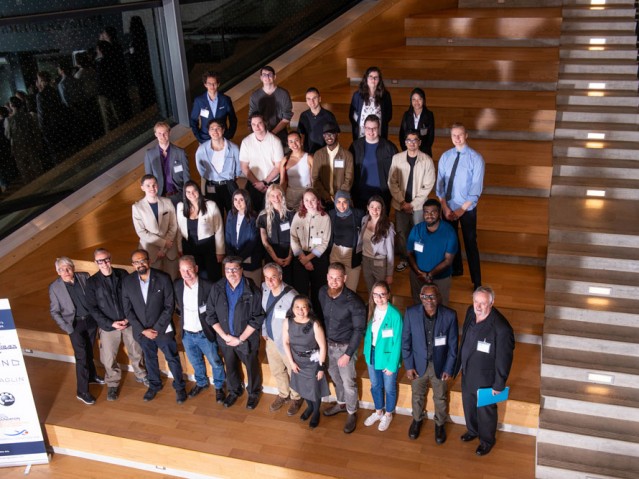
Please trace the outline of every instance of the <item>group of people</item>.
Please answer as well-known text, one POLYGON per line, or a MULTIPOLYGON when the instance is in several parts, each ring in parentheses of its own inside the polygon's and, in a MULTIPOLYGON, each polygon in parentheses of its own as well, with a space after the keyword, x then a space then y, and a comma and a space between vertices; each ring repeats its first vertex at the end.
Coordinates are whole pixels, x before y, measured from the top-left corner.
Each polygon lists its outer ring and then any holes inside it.
POLYGON ((59 278, 50 287, 51 315, 70 336, 76 356, 78 399, 93 405, 88 383, 102 382, 93 365, 92 349, 98 328, 111 346, 99 349, 106 372, 107 400, 117 400, 121 374, 113 351, 125 340, 137 379, 148 386, 143 400, 151 401, 162 388, 156 350, 161 349, 170 368, 178 404, 210 387, 204 357, 211 365, 217 401, 230 408, 247 389, 247 409, 257 407, 263 386, 259 356, 261 340, 279 393, 269 408, 274 412, 287 405, 287 415, 296 415, 306 400, 306 408, 300 417, 313 428, 319 424, 321 399, 329 395, 328 376, 334 382, 337 402, 323 411, 324 417, 346 412, 345 434, 356 430, 359 398, 356 365, 362 341, 375 410, 363 423, 383 431, 390 426, 396 406, 398 374, 402 363, 411 382, 413 418, 408 435, 413 440, 418 438, 425 415, 426 392, 431 385, 435 404, 435 439, 439 445, 446 440, 447 382, 461 370, 464 413, 468 431, 461 437, 465 442, 480 437, 477 455, 486 455, 495 443, 497 406, 476 407, 477 387, 503 391, 512 362, 514 338, 511 326, 494 306, 494 292, 482 286, 476 239, 476 209, 483 183, 484 161, 468 144, 465 126, 455 123, 450 130, 453 147, 441 157, 437 174, 431 157, 434 135, 433 114, 426 108, 424 91, 415 88, 401 130, 402 153, 387 138, 393 105, 378 68, 369 68, 353 98, 350 114, 354 141, 348 151, 339 144, 340 129, 332 113, 322 108, 318 89, 309 87, 306 97, 309 109, 300 116, 299 131, 287 132, 293 109, 288 92, 275 84, 275 71, 268 65, 261 69, 262 88, 251 95, 249 117, 252 132, 238 146, 230 142, 237 130, 237 119, 231 100, 219 91, 219 76, 211 71, 202 75, 206 92, 194 101, 190 125, 200 144, 195 157, 202 187, 191 179, 187 154, 169 140, 170 126, 162 121, 153 128, 159 144, 147 150, 141 188, 145 197, 133 205, 132 218, 140 243, 131 256, 132 274, 111 267, 111 253, 100 247, 93 256, 99 270, 94 276, 74 272, 73 262, 65 257, 55 261, 59 278), (472 306, 467 311, 459 347, 457 313, 448 307, 451 276, 462 272, 457 237, 457 223, 461 225, 474 289, 472 306), (390 303, 393 276, 410 266, 411 294, 415 302, 403 315, 390 303), (176 332, 180 332, 182 343, 195 374, 195 384, 187 394, 177 350, 176 332), (368 307, 355 292, 362 274, 369 296, 368 307), (178 329, 172 322, 174 310, 181 316, 178 329), (238 188, 237 178, 246 177, 246 189, 238 188), (246 387, 240 365, 247 367, 246 387), (395 246, 401 261, 395 266, 395 246), (428 198, 434 187, 437 198, 428 198))
POLYGON ((124 46, 118 42, 116 27, 107 26, 101 31, 94 52, 82 51, 76 54, 73 66, 70 59, 64 59, 58 62, 55 73, 44 69, 37 72, 32 93, 17 91, 0 110, 0 189, 4 192, 12 181, 29 183, 46 171, 131 118, 133 114, 133 101, 129 91, 130 82, 137 86, 137 103, 142 110, 156 103, 156 95, 152 74, 146 32, 141 16, 134 16, 130 19, 128 44, 124 46))

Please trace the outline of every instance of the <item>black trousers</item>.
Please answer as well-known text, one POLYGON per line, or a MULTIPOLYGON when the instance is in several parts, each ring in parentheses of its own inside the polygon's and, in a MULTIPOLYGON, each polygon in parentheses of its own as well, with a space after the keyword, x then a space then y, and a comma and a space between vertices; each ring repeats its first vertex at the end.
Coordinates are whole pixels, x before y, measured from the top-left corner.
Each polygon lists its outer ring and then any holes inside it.
MULTIPOLYGON (((313 310, 318 317, 323 318, 318 294, 321 287, 327 283, 327 275, 329 263, 329 255, 327 251, 320 257, 314 258, 311 262, 314 268, 313 271, 308 271, 301 263, 296 256, 293 260, 293 274, 294 280, 292 285, 296 288, 299 293, 310 297, 313 310)), ((308 255, 308 252, 303 253, 308 255)))
POLYGON ((222 275, 221 270, 221 266, 217 260, 215 240, 215 235, 197 242, 182 238, 182 247, 184 254, 193 255, 199 270, 199 276, 212 282, 215 282, 220 279, 222 275))
POLYGON ((262 373, 259 361, 259 342, 254 349, 252 344, 245 343, 245 346, 250 346, 248 353, 242 352, 236 347, 229 346, 218 337, 218 343, 219 349, 223 356, 226 369, 226 381, 229 394, 239 395, 242 390, 242 375, 241 364, 245 365, 248 377, 248 382, 247 391, 250 396, 257 395, 262 391, 262 373))
POLYGON ((479 437, 481 443, 490 446, 494 445, 498 419, 498 409, 496 404, 486 405, 488 406, 477 407, 477 389, 484 386, 480 385, 469 375, 464 372, 462 375, 462 397, 463 407, 466 425, 468 432, 479 437))
POLYGON ((260 212, 264 209, 265 205, 265 193, 260 192, 254 187, 250 181, 247 181, 246 185, 246 189, 250 195, 252 206, 254 211, 260 212))
POLYGON ((176 391, 185 390, 185 382, 183 376, 183 371, 177 349, 177 345, 174 334, 159 334, 154 341, 142 335, 137 339, 143 351, 149 384, 149 389, 157 391, 163 388, 162 384, 158 359, 158 348, 162 351, 168 364, 170 370, 173 376, 173 381, 172 386, 176 391))
POLYGON ((94 319, 90 316, 85 319, 75 319, 73 324, 74 328, 72 333, 69 336, 74 352, 76 367, 77 394, 85 394, 89 392, 89 380, 95 377, 97 374, 94 362, 93 350, 93 346, 95 342, 98 326, 94 319))
POLYGON ((222 185, 218 182, 208 181, 207 179, 205 189, 205 197, 210 200, 216 203, 216 204, 224 221, 226 214, 232 209, 232 195, 238 188, 237 183, 231 180, 227 181, 222 185), (214 188, 215 192, 209 192, 213 190, 214 188))
MULTIPOLYGON (((472 283, 476 286, 480 286, 482 283, 480 263, 480 257, 477 242, 477 208, 466 212, 458 220, 449 222, 457 234, 458 230, 458 225, 461 224, 462 235, 472 283)), ((461 251, 461 245, 454 258, 453 265, 453 271, 461 273, 463 270, 461 251)))

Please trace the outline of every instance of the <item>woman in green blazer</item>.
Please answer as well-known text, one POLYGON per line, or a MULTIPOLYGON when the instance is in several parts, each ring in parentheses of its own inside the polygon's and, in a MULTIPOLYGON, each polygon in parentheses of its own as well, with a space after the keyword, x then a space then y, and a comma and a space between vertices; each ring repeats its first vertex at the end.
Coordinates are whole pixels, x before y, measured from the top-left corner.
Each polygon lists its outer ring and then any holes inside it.
POLYGON ((364 422, 365 426, 371 426, 379 421, 378 431, 385 431, 391 423, 397 400, 397 375, 401 363, 402 317, 400 312, 390 303, 390 286, 384 281, 378 281, 372 286, 369 304, 369 319, 364 341, 364 354, 368 368, 371 385, 371 392, 376 410, 364 422))

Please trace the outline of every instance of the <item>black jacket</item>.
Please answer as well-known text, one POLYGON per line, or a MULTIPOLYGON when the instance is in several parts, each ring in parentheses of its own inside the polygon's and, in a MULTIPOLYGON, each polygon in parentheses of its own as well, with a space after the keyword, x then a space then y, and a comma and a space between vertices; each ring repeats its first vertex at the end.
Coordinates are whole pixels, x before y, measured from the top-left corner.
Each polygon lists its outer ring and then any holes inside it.
MULTIPOLYGON (((212 327, 206 322, 206 308, 207 302, 213 283, 203 278, 198 278, 198 301, 199 317, 202 330, 209 341, 216 341, 216 334, 212 327)), ((184 287, 184 280, 180 278, 174 281, 174 289, 176 302, 179 308, 180 320, 180 327, 183 335, 184 318, 183 314, 184 308, 183 301, 184 287)))
MULTIPOLYGON (((357 208, 351 208, 352 214, 347 218, 353 222, 353 232, 352 242, 349 246, 353 248, 351 266, 351 268, 355 268, 361 265, 362 259, 362 252, 356 254, 357 246, 359 240, 362 220, 364 215, 363 211, 357 208)), ((334 240, 334 235, 337 218, 337 211, 334 209, 328 212, 331 222, 332 229, 331 233, 331 248, 335 247, 334 240)))
MULTIPOLYGON (((435 125, 433 113, 424 106, 419 118, 417 130, 421 141, 420 150, 429 155, 432 159, 432 147, 435 137, 435 125)), ((399 134, 400 147, 405 151, 407 148, 405 142, 408 131, 415 130, 415 124, 413 118, 413 111, 411 107, 409 110, 405 112, 402 118, 399 134)))
POLYGON ((114 287, 112 287, 110 280, 99 271, 88 279, 86 293, 87 305, 91 315, 96 321, 101 329, 105 331, 113 331, 112 322, 125 319, 125 312, 122 300, 122 285, 123 279, 129 274, 126 270, 119 268, 113 268, 112 272, 112 276, 114 280, 114 287))
MULTIPOLYGON (((382 196, 386 204, 387 214, 390 208, 390 203, 391 195, 388 186, 388 178, 393 156, 399 152, 393 143, 380 137, 376 152, 378 169, 382 192, 382 196)), ((354 179, 352 192, 352 196, 355 201, 355 206, 362 208, 366 206, 364 199, 359 198, 359 183, 361 182, 362 168, 365 152, 366 138, 360 138, 351 145, 350 150, 354 159, 354 179)))

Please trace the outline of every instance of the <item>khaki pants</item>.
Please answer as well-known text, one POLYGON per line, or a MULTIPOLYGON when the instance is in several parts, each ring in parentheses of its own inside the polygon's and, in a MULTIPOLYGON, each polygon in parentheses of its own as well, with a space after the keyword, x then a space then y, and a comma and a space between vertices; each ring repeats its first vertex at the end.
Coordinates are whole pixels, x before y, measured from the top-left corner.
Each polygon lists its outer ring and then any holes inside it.
POLYGON ((356 292, 358 287, 360 277, 361 267, 351 268, 352 262, 352 255, 353 249, 337 245, 333 245, 330 256, 330 263, 339 262, 345 266, 347 278, 345 283, 346 287, 356 292))
POLYGON ((291 400, 296 400, 300 399, 300 395, 290 387, 290 381, 291 367, 287 357, 281 354, 274 341, 269 338, 266 341, 266 353, 270 370, 273 377, 275 378, 278 390, 279 396, 285 398, 290 396, 291 400))
POLYGON ((143 364, 143 353, 140 346, 133 336, 132 328, 129 327, 124 330, 117 330, 109 331, 99 330, 100 346, 100 359, 105 368, 105 381, 108 387, 118 387, 121 380, 121 369, 117 359, 117 354, 119 350, 121 342, 124 342, 126 350, 136 378, 141 379, 146 377, 147 373, 143 364))
POLYGON ((447 386, 446 381, 437 378, 435 374, 433 362, 431 360, 427 367, 426 373, 422 376, 412 381, 411 385, 412 395, 412 414, 415 421, 422 420, 425 408, 429 382, 433 391, 433 397, 435 408, 435 422, 437 426, 443 426, 448 419, 447 386))

